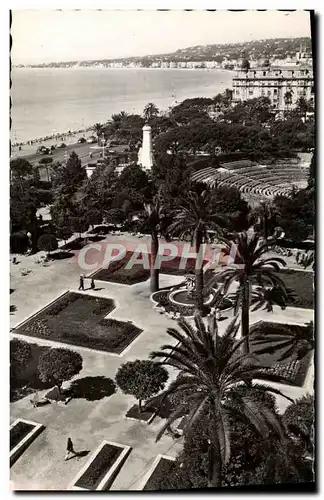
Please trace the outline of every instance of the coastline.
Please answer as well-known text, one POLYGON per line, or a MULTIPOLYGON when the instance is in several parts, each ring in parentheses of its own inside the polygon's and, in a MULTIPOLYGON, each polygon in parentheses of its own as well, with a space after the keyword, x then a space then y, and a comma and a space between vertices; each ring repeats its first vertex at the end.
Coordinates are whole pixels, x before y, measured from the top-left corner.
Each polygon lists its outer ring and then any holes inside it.
MULTIPOLYGON (((74 123, 74 127, 69 128, 61 127, 58 121, 52 127, 46 127, 50 130, 44 130, 44 135, 37 134, 28 137, 26 133, 20 138, 15 128, 15 121, 12 122, 12 127, 10 131, 11 145, 12 149, 24 146, 25 148, 34 145, 38 146, 45 143, 51 145, 61 142, 69 143, 76 142, 78 138, 92 134, 94 123, 98 122, 103 123, 107 123, 107 114, 104 120, 93 117, 89 114, 88 119, 81 124, 74 123)), ((25 70, 31 73, 40 69, 45 69, 44 74, 50 74, 58 69, 67 70, 63 73, 73 73, 82 70, 81 73, 96 72, 104 74, 108 73, 118 73, 122 69, 124 74, 129 70, 134 70, 129 73, 141 73, 172 74, 170 75, 184 73, 179 71, 181 69, 187 70, 185 74, 198 74, 198 69, 202 74, 217 75, 224 75, 224 85, 217 92, 223 92, 225 88, 230 87, 229 79, 229 75, 234 74, 234 70, 227 70, 219 68, 118 68, 82 67, 80 68, 13 68, 13 71, 25 70)), ((141 111, 135 101, 126 101, 121 100, 120 110, 113 110, 112 113, 117 113, 123 110, 130 113, 141 114, 141 111)), ((196 92, 190 91, 181 96, 179 103, 186 99, 197 97, 212 97, 211 92, 206 92, 197 88, 196 92)), ((178 103, 175 100, 177 95, 173 95, 173 102, 156 103, 162 112, 167 111, 169 107, 178 103)), ((144 105, 146 103, 141 103, 141 110, 144 105)), ((41 131, 40 126, 38 131, 41 131)), ((160 96, 157 100, 159 102, 160 96)))

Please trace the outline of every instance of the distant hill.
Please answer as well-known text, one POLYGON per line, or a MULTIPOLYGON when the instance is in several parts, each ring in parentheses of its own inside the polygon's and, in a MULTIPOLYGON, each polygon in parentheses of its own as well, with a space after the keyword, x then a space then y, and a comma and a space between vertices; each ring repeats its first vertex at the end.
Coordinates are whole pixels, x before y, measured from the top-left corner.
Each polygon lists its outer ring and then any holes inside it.
POLYGON ((302 38, 284 38, 256 40, 238 43, 205 45, 201 45, 180 49, 171 53, 150 55, 138 57, 107 59, 102 59, 82 61, 74 61, 33 65, 31 67, 69 67, 77 64, 81 66, 88 66, 101 64, 103 65, 115 62, 127 64, 134 63, 149 67, 153 62, 173 62, 177 63, 191 61, 208 61, 212 60, 220 63, 225 60, 236 60, 241 57, 245 57, 255 59, 259 59, 264 57, 269 58, 283 59, 287 57, 293 57, 302 45, 304 50, 311 52, 311 38, 304 37, 302 38))

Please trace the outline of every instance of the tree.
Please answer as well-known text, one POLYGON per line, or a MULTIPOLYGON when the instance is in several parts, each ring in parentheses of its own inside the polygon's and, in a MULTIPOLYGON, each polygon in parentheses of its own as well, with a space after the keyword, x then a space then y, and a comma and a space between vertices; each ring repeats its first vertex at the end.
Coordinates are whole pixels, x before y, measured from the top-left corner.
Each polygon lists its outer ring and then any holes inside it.
POLYGON ((174 220, 169 227, 169 233, 180 237, 180 239, 184 239, 189 236, 196 252, 195 281, 196 310, 202 312, 203 310, 203 290, 204 286, 203 279, 203 260, 201 255, 202 245, 210 240, 208 232, 211 230, 218 235, 222 232, 220 225, 225 223, 225 218, 216 213, 213 198, 214 194, 213 190, 205 186, 196 184, 189 192, 186 198, 183 199, 180 207, 175 210, 174 215, 174 220))
POLYGON ((13 383, 15 383, 16 379, 20 377, 30 361, 32 357, 32 352, 31 345, 28 343, 15 338, 10 341, 10 377, 13 383))
POLYGON ((67 223, 65 226, 62 222, 62 225, 58 226, 56 226, 56 235, 58 238, 63 240, 65 245, 66 245, 66 240, 70 238, 72 236, 73 232, 70 224, 67 223))
POLYGON ((288 111, 292 104, 293 89, 292 91, 292 89, 289 89, 285 92, 284 97, 284 101, 287 109, 288 111))
POLYGON ((143 225, 150 231, 151 237, 151 247, 150 270, 151 279, 150 280, 150 287, 151 293, 156 292, 159 288, 159 274, 160 270, 158 266, 159 244, 159 233, 166 234, 168 225, 170 221, 163 206, 163 202, 159 196, 155 196, 153 203, 149 203, 145 204, 145 212, 146 216, 143 225))
POLYGON ((81 161, 75 151, 72 151, 65 166, 61 166, 57 171, 56 178, 54 178, 54 185, 57 189, 59 195, 64 195, 73 196, 79 188, 87 178, 86 170, 82 166, 81 161))
POLYGON ((287 407, 282 417, 283 422, 288 432, 292 434, 304 447, 306 452, 308 452, 312 458, 314 451, 314 435, 315 413, 315 405, 314 396, 308 394, 297 400, 287 407))
POLYGON ((47 350, 40 355, 37 369, 40 380, 45 383, 49 383, 56 385, 60 388, 64 381, 69 380, 80 372, 82 368, 82 358, 80 354, 71 350, 62 348, 52 348, 47 350))
POLYGON ((144 107, 143 114, 143 115, 145 122, 149 122, 159 114, 159 111, 157 107, 153 103, 149 103, 144 107))
POLYGON ((235 313, 241 306, 241 327, 242 335, 246 340, 243 347, 246 352, 249 352, 249 343, 248 339, 249 329, 249 311, 251 299, 251 291, 253 282, 260 286, 270 285, 278 287, 282 292, 280 296, 287 297, 287 291, 284 282, 277 274, 280 270, 280 266, 285 266, 286 262, 282 259, 277 257, 262 258, 268 250, 267 242, 260 238, 259 233, 253 233, 250 238, 246 230, 235 235, 233 240, 229 240, 224 238, 220 238, 224 246, 222 250, 223 254, 229 257, 232 255, 236 257, 233 264, 229 262, 225 270, 218 273, 210 280, 208 287, 220 282, 222 283, 223 292, 226 296, 230 286, 237 281, 239 285, 235 297, 235 313))
POLYGON ((58 243, 56 238, 53 234, 49 234, 45 233, 38 239, 38 247, 39 249, 47 252, 49 257, 51 251, 55 251, 58 247, 58 243))
POLYGON ((301 96, 302 97, 299 97, 296 103, 296 109, 299 114, 306 120, 306 117, 307 113, 310 109, 310 107, 305 97, 301 96))
POLYGON ((184 432, 189 434, 196 422, 207 416, 208 420, 205 427, 208 435, 209 469, 208 487, 219 487, 222 483, 222 467, 229 463, 231 455, 231 427, 230 417, 239 418, 248 423, 263 437, 269 435, 270 429, 284 439, 284 433, 278 417, 269 407, 237 391, 235 401, 232 396, 233 389, 242 383, 259 392, 271 392, 285 397, 279 390, 253 381, 255 379, 266 381, 275 380, 279 381, 280 377, 273 377, 261 372, 253 357, 247 354, 240 354, 239 349, 245 339, 235 340, 238 329, 236 318, 231 322, 222 336, 218 336, 218 327, 214 315, 210 315, 208 328, 204 323, 201 317, 196 315, 194 327, 184 319, 180 319, 178 324, 182 331, 169 327, 167 333, 179 343, 175 345, 163 345, 160 351, 153 351, 149 357, 162 359, 161 364, 177 370, 181 373, 163 394, 167 397, 171 394, 192 389, 185 401, 174 410, 156 437, 158 441, 167 428, 176 420, 186 414, 184 432))
POLYGON ((149 360, 137 360, 121 365, 116 374, 116 383, 124 393, 132 395, 138 399, 139 411, 140 413, 142 410, 142 401, 156 394, 163 389, 168 379, 168 373, 161 365, 149 360))
POLYGON ((99 123, 95 123, 94 127, 93 128, 97 136, 97 141, 99 145, 99 142, 100 138, 103 133, 103 125, 99 123))
POLYGON ((277 225, 277 213, 274 205, 269 201, 265 199, 260 201, 259 205, 252 209, 249 215, 249 219, 252 224, 254 224, 255 229, 263 231, 263 235, 266 240, 272 234, 274 230, 277 225))

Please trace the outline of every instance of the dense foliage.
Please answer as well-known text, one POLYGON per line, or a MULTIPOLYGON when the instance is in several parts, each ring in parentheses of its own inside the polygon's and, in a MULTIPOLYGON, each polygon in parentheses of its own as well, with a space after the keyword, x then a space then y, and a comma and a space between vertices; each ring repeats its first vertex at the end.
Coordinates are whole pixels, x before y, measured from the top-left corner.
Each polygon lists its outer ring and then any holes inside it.
POLYGON ((50 349, 42 353, 39 358, 38 365, 38 372, 40 380, 44 382, 49 382, 60 387, 64 381, 69 380, 80 372, 82 368, 82 358, 80 354, 71 350, 62 348, 55 349, 50 349))

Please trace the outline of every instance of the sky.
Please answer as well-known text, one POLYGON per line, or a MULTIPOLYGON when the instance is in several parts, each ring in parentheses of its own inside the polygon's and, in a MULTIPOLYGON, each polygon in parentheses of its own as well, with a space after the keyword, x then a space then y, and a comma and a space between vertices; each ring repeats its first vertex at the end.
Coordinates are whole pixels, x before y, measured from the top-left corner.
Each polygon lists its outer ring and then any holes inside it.
POLYGON ((271 10, 263 12, 255 11, 233 12, 222 10, 211 12, 201 10, 189 11, 174 10, 165 12, 153 10, 132 11, 128 10, 48 10, 13 10, 11 32, 13 40, 11 54, 13 64, 27 64, 47 62, 70 61, 125 57, 172 52, 178 49, 198 45, 224 43, 231 43, 270 38, 310 36, 309 12, 301 10, 288 13, 271 10))

